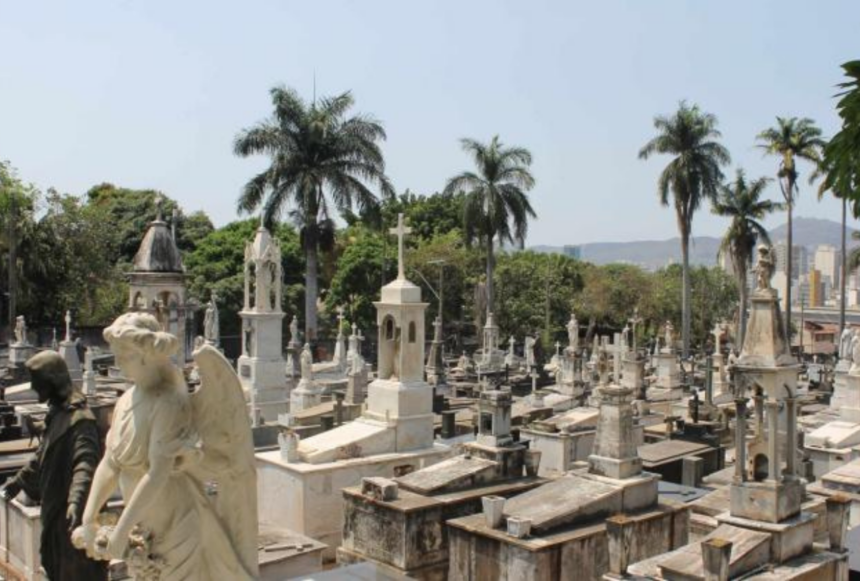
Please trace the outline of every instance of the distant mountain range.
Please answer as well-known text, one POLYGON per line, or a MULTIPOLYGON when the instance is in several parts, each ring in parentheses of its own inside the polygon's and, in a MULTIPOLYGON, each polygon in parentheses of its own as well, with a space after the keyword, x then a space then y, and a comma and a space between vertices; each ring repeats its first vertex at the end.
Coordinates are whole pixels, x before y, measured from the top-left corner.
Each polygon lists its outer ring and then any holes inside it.
MULTIPOLYGON (((580 244, 581 259, 599 265, 619 262, 635 264, 653 270, 681 260, 680 249, 680 238, 676 237, 667 240, 657 241, 608 242, 580 244)), ((793 245, 813 248, 818 245, 829 244, 839 248, 841 244, 841 224, 832 220, 812 218, 796 217, 793 222, 793 245)), ((710 266, 717 264, 717 254, 720 243, 720 238, 703 236, 691 238, 690 257, 691 264, 710 266)), ((786 239, 787 223, 768 231, 771 239, 775 243, 786 239)), ((530 247, 530 250, 547 253, 563 253, 563 247, 541 245, 530 247)), ((848 228, 848 247, 856 245, 851 239, 851 233, 854 229, 848 228)))

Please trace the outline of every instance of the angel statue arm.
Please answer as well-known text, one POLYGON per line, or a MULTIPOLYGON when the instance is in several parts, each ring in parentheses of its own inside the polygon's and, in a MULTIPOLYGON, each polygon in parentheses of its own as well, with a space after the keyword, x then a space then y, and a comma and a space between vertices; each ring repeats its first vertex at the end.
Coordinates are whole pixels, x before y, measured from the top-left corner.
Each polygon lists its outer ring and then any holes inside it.
MULTIPOLYGON (((109 540, 108 553, 115 558, 121 558, 129 541, 129 536, 133 528, 143 519, 147 512, 157 500, 169 479, 178 447, 181 442, 175 441, 167 441, 161 438, 153 437, 150 443, 148 451, 149 468, 142 478, 127 502, 109 540)), ((172 430, 170 425, 166 425, 171 419, 156 415, 153 419, 153 434, 169 434, 172 430)))
POLYGON ((85 527, 95 525, 100 511, 106 503, 117 487, 119 478, 119 472, 106 455, 98 465, 93 477, 93 481, 88 500, 82 518, 82 523, 85 527))

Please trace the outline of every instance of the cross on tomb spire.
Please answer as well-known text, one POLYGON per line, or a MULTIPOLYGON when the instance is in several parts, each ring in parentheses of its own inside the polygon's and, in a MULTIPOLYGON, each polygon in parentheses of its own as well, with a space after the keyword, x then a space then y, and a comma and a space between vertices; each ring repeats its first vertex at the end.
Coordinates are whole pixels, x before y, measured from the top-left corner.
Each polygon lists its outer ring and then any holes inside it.
POLYGON ((404 241, 405 235, 411 233, 412 229, 404 225, 404 216, 401 212, 398 216, 398 224, 396 228, 391 228, 390 233, 398 236, 398 280, 405 280, 404 246, 404 241))
POLYGON ((162 211, 162 206, 164 199, 161 193, 156 193, 154 200, 154 204, 156 211, 156 221, 163 222, 162 211))

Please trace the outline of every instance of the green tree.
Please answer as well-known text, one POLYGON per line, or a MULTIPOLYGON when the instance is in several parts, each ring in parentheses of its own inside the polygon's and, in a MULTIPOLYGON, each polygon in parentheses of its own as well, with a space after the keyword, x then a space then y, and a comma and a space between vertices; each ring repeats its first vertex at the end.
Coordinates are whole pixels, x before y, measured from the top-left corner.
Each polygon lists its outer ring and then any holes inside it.
POLYGON ((739 300, 737 317, 738 331, 737 345, 742 346, 746 328, 747 274, 752 265, 752 259, 755 246, 759 240, 769 245, 770 239, 767 230, 759 221, 772 212, 781 209, 781 205, 770 200, 763 200, 762 196, 770 180, 764 177, 748 182, 742 169, 738 169, 734 182, 720 186, 719 196, 712 209, 713 213, 731 219, 730 224, 721 242, 720 254, 730 256, 739 290, 739 300))
POLYGON ((495 275, 498 285, 498 293, 494 310, 495 319, 500 328, 500 339, 503 343, 511 335, 521 342, 523 333, 541 335, 545 349, 550 349, 552 343, 557 340, 567 341, 565 326, 569 319, 575 297, 583 288, 583 263, 564 255, 524 251, 499 254, 495 275))
POLYGON ((788 118, 776 117, 777 125, 762 131, 757 137, 760 146, 767 154, 779 157, 780 161, 777 176, 786 205, 787 213, 787 244, 786 273, 788 282, 786 286, 786 329, 791 329, 791 310, 792 306, 791 289, 793 277, 792 269, 793 251, 793 202, 798 189, 797 185, 799 176, 797 160, 806 160, 818 167, 822 162, 821 151, 825 144, 821 136, 821 131, 810 118, 788 118))
POLYGON ((158 191, 150 189, 138 190, 119 187, 109 183, 104 183, 91 187, 86 194, 88 205, 96 207, 104 212, 112 234, 118 239, 113 258, 116 262, 131 263, 150 222, 156 219, 160 211, 162 218, 167 221, 173 220, 175 211, 177 246, 184 254, 193 250, 197 242, 215 229, 207 215, 201 211, 194 212, 186 216, 177 202, 158 191))
POLYGON ((376 325, 376 312, 373 302, 378 299, 381 285, 388 282, 386 268, 397 262, 395 247, 386 243, 384 235, 361 225, 357 225, 349 228, 338 236, 340 247, 337 261, 338 267, 333 277, 326 299, 326 310, 333 313, 338 306, 344 306, 347 310, 347 318, 366 333, 376 325))
POLYGON ((461 232, 463 223, 463 208, 465 196, 462 192, 452 193, 435 193, 431 195, 419 195, 407 190, 403 194, 384 200, 381 206, 381 213, 382 223, 389 224, 396 223, 398 214, 403 213, 412 231, 408 240, 410 242, 416 239, 425 240, 454 231, 461 232))
POLYGON ((7 283, 7 318, 10 335, 15 323, 15 319, 18 313, 18 302, 22 289, 22 282, 25 286, 28 280, 22 276, 24 268, 37 272, 42 266, 42 255, 32 249, 37 243, 35 232, 35 220, 34 215, 42 193, 33 185, 25 183, 18 177, 17 173, 10 163, 0 161, 0 225, 2 225, 2 237, 0 243, 7 258, 4 265, 0 265, 7 283))
POLYGON ((841 91, 838 95, 837 111, 842 122, 840 130, 832 137, 823 150, 823 164, 825 175, 824 188, 842 193, 854 203, 853 210, 856 218, 860 209, 860 158, 860 59, 844 63, 842 67, 847 80, 838 85, 841 91))
POLYGON ((517 242, 523 246, 527 233, 529 218, 537 217, 525 193, 533 188, 535 181, 529 169, 532 162, 532 155, 527 149, 515 146, 505 147, 495 135, 488 145, 471 139, 461 139, 463 150, 472 155, 478 173, 467 171, 450 178, 443 193, 453 195, 462 191, 466 192, 463 211, 463 225, 465 238, 468 243, 478 240, 484 245, 486 253, 486 278, 488 311, 494 311, 494 240, 498 237, 500 241, 517 242))
MULTIPOLYGON (((576 311, 580 318, 588 321, 585 341, 591 341, 595 333, 621 331, 637 306, 640 310, 640 314, 647 324, 654 318, 658 326, 667 316, 654 307, 651 277, 642 268, 632 265, 615 263, 601 266, 588 265, 583 276, 583 290, 575 300, 576 311)), ((677 304, 677 295, 673 295, 674 303, 677 304)))
POLYGON ((697 105, 691 106, 682 101, 677 111, 671 117, 661 116, 655 117, 654 126, 658 134, 639 150, 639 159, 647 159, 654 154, 666 154, 674 157, 662 171, 658 181, 658 193, 661 205, 669 207, 670 201, 674 206, 682 246, 682 325, 683 357, 689 357, 691 314, 689 247, 693 216, 705 199, 714 199, 719 185, 723 178, 721 166, 730 162, 729 153, 717 140, 721 135, 717 128, 717 119, 714 115, 701 111, 697 105))
POLYGON ((307 105, 293 89, 278 87, 271 89, 273 117, 239 133, 234 142, 234 152, 243 157, 256 154, 268 155, 271 160, 270 166, 247 182, 239 199, 239 211, 251 212, 263 205, 264 222, 271 224, 276 217, 287 211, 300 230, 306 261, 305 326, 307 339, 313 340, 317 338, 318 256, 321 237, 333 230, 331 204, 340 213, 355 206, 362 213, 378 205, 378 200, 365 183, 377 183, 384 195, 394 195, 394 190, 385 174, 385 164, 379 144, 386 136, 382 125, 371 117, 361 114, 347 118, 346 114, 355 102, 349 92, 330 98, 324 98, 307 105))
POLYGON ((45 201, 45 211, 37 226, 38 243, 43 265, 39 272, 30 272, 28 276, 32 285, 29 295, 31 300, 30 319, 34 324, 60 326, 65 312, 71 309, 76 324, 86 326, 107 324, 124 310, 128 300, 128 287, 123 273, 113 258, 116 252, 117 238, 111 230, 104 227, 107 217, 102 209, 88 205, 81 198, 49 189, 45 201))
POLYGON ((842 121, 841 128, 824 147, 821 165, 812 179, 823 173, 824 179, 818 191, 819 201, 826 191, 830 191, 842 202, 842 225, 841 248, 842 264, 840 302, 840 329, 845 328, 846 285, 848 266, 848 255, 846 245, 847 215, 849 201, 852 207, 852 214, 856 217, 860 216, 860 60, 847 62, 841 66, 848 80, 838 85, 841 91, 838 95, 837 111, 842 121))

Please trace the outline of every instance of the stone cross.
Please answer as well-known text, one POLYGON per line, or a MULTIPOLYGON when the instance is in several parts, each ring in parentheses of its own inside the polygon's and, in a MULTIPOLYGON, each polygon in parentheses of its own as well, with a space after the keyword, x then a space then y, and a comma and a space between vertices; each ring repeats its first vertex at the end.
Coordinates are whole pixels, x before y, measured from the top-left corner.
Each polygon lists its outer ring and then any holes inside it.
POLYGON ((398 224, 396 228, 390 229, 390 233, 396 235, 398 238, 398 280, 405 280, 404 248, 404 241, 405 235, 411 233, 412 229, 404 225, 404 216, 401 212, 398 216, 398 224))
POLYGON ((643 320, 638 311, 638 305, 634 310, 633 316, 628 321, 631 327, 632 335, 632 349, 635 353, 637 350, 637 342, 636 329, 637 325, 643 322, 643 320))
POLYGON ((560 356, 560 353, 561 343, 557 341, 555 342, 556 352, 556 356, 560 356))
POLYGON ((162 221, 162 212, 161 208, 163 203, 163 196, 157 193, 154 199, 154 204, 156 211, 156 221, 162 221))
POLYGON ((337 314, 338 326, 338 335, 341 336, 342 334, 342 325, 344 317, 344 312, 345 310, 343 306, 338 306, 336 309, 337 314))
POLYGON ((434 328, 434 342, 441 342, 442 338, 442 331, 441 333, 442 322, 438 315, 434 320, 432 324, 434 328))
POLYGON ((720 349, 720 339, 723 333, 724 328, 723 323, 717 322, 712 332, 714 336, 714 353, 719 353, 720 349))
POLYGON ((64 318, 66 325, 66 332, 64 342, 71 342, 71 323, 72 319, 70 310, 67 310, 64 318))

